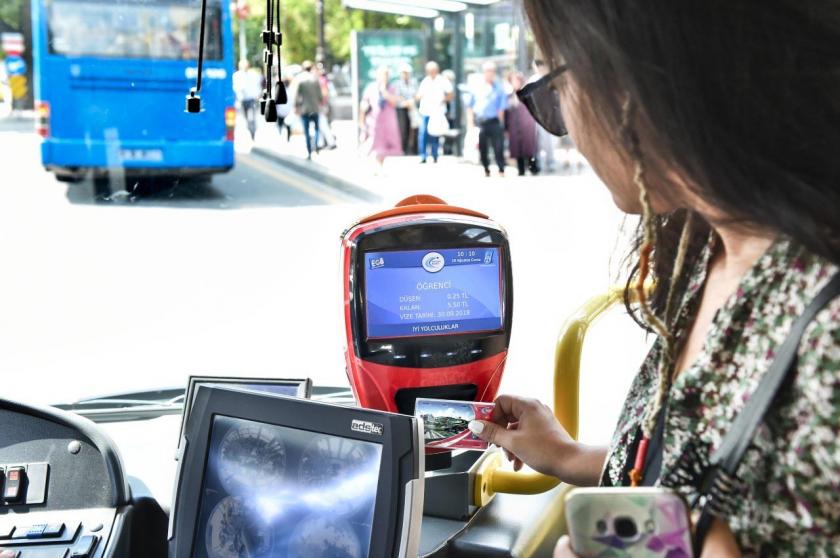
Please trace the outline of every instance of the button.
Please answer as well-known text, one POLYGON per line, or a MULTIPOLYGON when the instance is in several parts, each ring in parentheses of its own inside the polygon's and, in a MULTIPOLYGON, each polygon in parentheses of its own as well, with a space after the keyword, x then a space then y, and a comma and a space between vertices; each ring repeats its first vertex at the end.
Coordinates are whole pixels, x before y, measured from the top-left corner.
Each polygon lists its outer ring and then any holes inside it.
POLYGON ((57 523, 53 524, 46 525, 41 536, 46 537, 60 537, 64 531, 65 527, 64 523, 57 523))
POLYGON ((47 524, 34 524, 29 527, 26 533, 26 538, 31 539, 38 539, 42 537, 47 526, 47 524))
POLYGON ((12 537, 12 533, 16 530, 14 525, 9 525, 11 526, 0 527, 0 539, 8 539, 12 537))
POLYGON ((99 539, 99 536, 86 535, 79 538, 78 542, 71 548, 68 558, 90 558, 94 550, 99 539))
POLYGON ((23 467, 9 467, 6 472, 6 480, 4 492, 4 499, 9 502, 17 502, 22 496, 25 479, 25 473, 23 467))

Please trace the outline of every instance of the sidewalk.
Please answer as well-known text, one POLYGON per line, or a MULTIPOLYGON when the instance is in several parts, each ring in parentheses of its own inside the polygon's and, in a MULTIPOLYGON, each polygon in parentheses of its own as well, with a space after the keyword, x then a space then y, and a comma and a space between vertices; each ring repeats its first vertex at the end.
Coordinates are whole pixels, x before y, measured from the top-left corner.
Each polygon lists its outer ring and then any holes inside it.
POLYGON ((554 185, 560 176, 588 174, 590 170, 578 153, 558 149, 556 153, 557 166, 563 171, 518 177, 515 166, 507 166, 504 177, 497 176, 495 172, 490 178, 485 177, 483 170, 477 162, 477 153, 468 151, 467 157, 441 156, 438 163, 420 164, 418 156, 388 157, 381 169, 373 158, 361 152, 356 144, 353 121, 333 121, 332 128, 338 147, 313 154, 312 160, 306 160, 305 140, 302 134, 293 134, 289 142, 284 133, 282 137, 275 125, 260 121, 253 143, 243 125, 237 128, 236 150, 250 152, 273 159, 294 169, 368 201, 384 201, 390 204, 411 194, 426 193, 449 199, 455 192, 469 194, 474 189, 491 190, 529 187, 551 181, 554 185))

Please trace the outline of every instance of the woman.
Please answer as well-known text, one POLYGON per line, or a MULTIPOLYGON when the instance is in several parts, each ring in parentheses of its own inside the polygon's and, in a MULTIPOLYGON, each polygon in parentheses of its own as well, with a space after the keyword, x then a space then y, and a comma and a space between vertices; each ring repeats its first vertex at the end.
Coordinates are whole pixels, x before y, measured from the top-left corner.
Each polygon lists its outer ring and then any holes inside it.
POLYGON ((509 96, 504 120, 507 133, 510 156, 517 161, 518 175, 524 176, 528 168, 532 174, 538 174, 539 170, 536 159, 537 153, 537 136, 536 123, 522 102, 520 102, 515 93, 522 88, 525 82, 523 74, 519 72, 514 72, 508 77, 513 93, 509 96))
MULTIPOLYGON (((840 26, 837 1, 783 1, 760 5, 744 0, 716 0, 694 3, 653 0, 524 0, 533 31, 552 73, 543 83, 529 85, 525 99, 539 123, 560 136, 567 131, 625 212, 642 214, 628 290, 651 278, 656 283, 652 295, 638 307, 637 319, 656 334, 657 340, 632 385, 610 447, 592 447, 572 441, 543 404, 515 397, 500 397, 492 422, 471 424, 478 435, 505 448, 513 459, 577 485, 627 485, 634 481, 671 486, 690 498, 698 487, 678 482, 685 456, 707 457, 730 428, 796 318, 837 271, 840 254, 840 26), (633 467, 640 440, 652 437, 659 423, 663 438, 660 464, 644 459, 641 470, 633 467)), ((716 518, 703 547, 703 556, 840 556, 840 298, 835 298, 810 324, 799 347, 796 375, 766 416, 737 475, 740 489, 727 514, 716 518)), ((555 556, 573 556, 567 538, 559 541, 555 556)))
POLYGON ((390 83, 390 73, 388 68, 383 66, 378 69, 376 81, 369 84, 364 90, 360 110, 364 116, 366 140, 369 144, 369 153, 373 154, 382 168, 385 158, 392 155, 402 155, 402 150, 396 108, 399 99, 390 83))

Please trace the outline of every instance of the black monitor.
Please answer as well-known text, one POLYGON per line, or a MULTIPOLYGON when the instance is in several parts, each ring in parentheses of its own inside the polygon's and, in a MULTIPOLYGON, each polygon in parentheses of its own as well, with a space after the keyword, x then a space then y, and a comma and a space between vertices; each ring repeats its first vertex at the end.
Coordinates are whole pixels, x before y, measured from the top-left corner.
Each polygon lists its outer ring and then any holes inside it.
POLYGON ((178 447, 180 447, 188 417, 192 407, 196 391, 199 385, 217 386, 222 387, 227 386, 233 388, 308 399, 311 395, 312 383, 311 379, 288 379, 221 376, 205 376, 191 375, 185 390, 181 424, 178 441, 178 447))
POLYGON ((174 500, 170 511, 169 554, 173 558, 261 557, 320 558, 417 557, 422 513, 424 464, 422 424, 414 417, 340 406, 294 398, 202 385, 197 389, 182 445, 174 500))

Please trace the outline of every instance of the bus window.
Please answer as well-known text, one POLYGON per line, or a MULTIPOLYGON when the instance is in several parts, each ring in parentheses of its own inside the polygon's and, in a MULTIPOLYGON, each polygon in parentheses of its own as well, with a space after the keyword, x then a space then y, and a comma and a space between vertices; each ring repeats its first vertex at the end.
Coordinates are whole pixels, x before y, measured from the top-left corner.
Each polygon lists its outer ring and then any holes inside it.
MULTIPOLYGON (((200 8, 194 3, 187 5, 182 1, 157 2, 146 4, 68 0, 53 0, 47 4, 49 48, 51 53, 70 56, 84 56, 165 59, 196 59, 200 22, 200 8)), ((208 6, 208 17, 205 41, 205 58, 218 61, 222 55, 222 44, 220 31, 221 9, 217 2, 208 6)))

